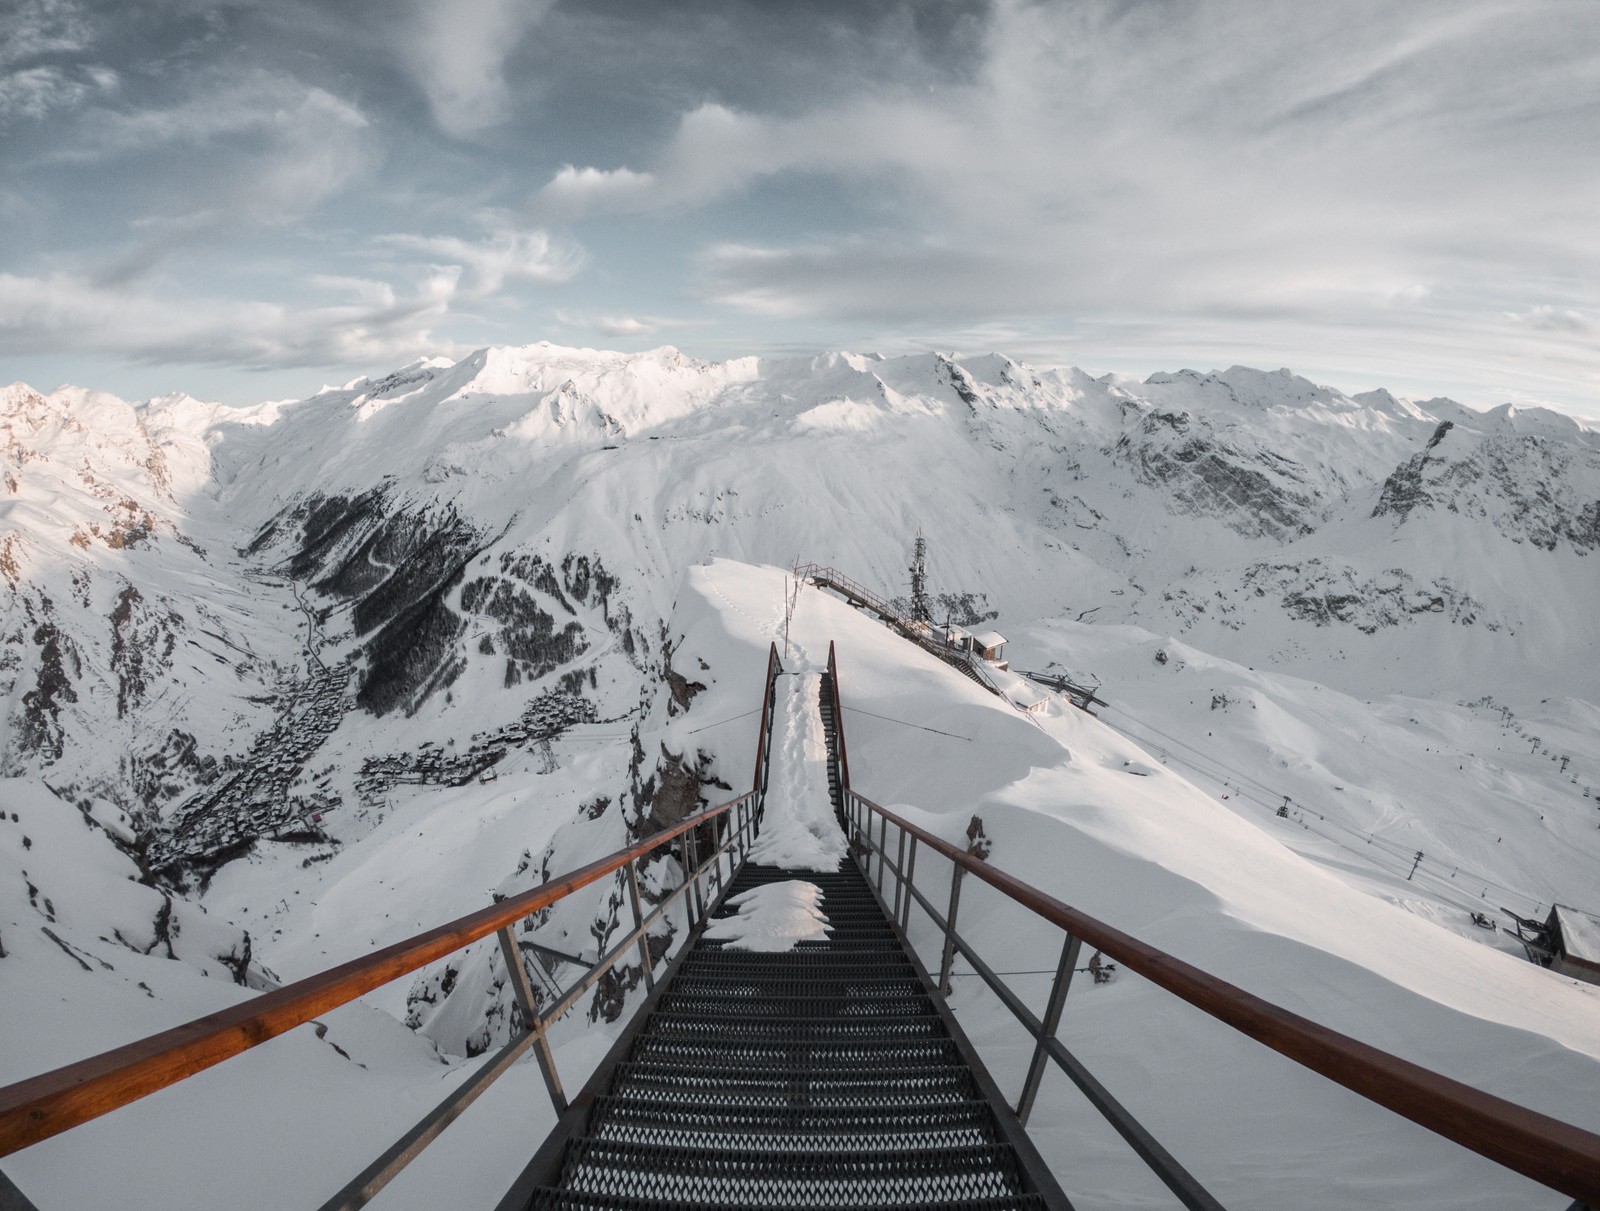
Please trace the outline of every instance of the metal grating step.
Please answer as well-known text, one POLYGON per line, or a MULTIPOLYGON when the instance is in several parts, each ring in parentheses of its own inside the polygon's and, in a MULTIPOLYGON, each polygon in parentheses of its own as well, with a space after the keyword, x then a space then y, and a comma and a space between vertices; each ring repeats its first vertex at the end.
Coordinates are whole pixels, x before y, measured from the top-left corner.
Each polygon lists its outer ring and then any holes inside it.
MULTIPOLYGON (((816 979, 792 978, 786 973, 775 973, 770 977, 723 975, 692 975, 680 973, 671 986, 670 995, 714 997, 724 1001, 742 998, 798 998, 824 995, 824 989, 816 979)), ((911 975, 901 977, 873 978, 866 976, 829 981, 825 995, 842 995, 855 999, 924 996, 921 982, 911 975)))
MULTIPOLYGON (((843 955, 856 954, 877 956, 890 961, 898 954, 899 942, 890 931, 872 932, 841 930, 834 933, 829 941, 830 953, 843 955)), ((706 947, 707 954, 729 948, 723 942, 707 942, 706 947)), ((775 964, 772 969, 782 970, 775 964)))
POLYGON ((660 1013, 652 1018, 645 1035, 663 1043, 686 1041, 718 1043, 860 1043, 869 1046, 918 1038, 940 1038, 945 1027, 935 1014, 921 1017, 713 1017, 660 1013))
POLYGON ((853 862, 845 858, 837 871, 820 873, 745 865, 731 883, 730 894, 796 878, 818 885, 829 937, 778 953, 739 951, 701 937, 680 963, 577 1129, 560 1154, 559 1187, 540 1188, 528 1206, 559 1211, 731 1211, 735 1208, 927 1208, 933 1211, 1039 1211, 1047 1205, 1025 1174, 1015 1137, 1002 1128, 981 1081, 968 1070, 927 983, 853 862))
POLYGON ((882 1018, 872 1017, 769 1017, 727 1014, 684 1014, 658 1010, 646 1027, 646 1037, 657 1040, 709 1040, 717 1042, 771 1041, 789 1044, 804 1043, 862 1042, 868 1044, 940 1037, 943 1033, 942 1023, 936 1014, 882 1018))
POLYGON ((952 1143, 977 1145, 997 1143, 994 1122, 987 1103, 971 1098, 924 1106, 903 1107, 888 1101, 873 1105, 812 1105, 798 1099, 764 1105, 734 1106, 686 1103, 665 1092, 651 1097, 609 1095, 596 1101, 597 1136, 612 1139, 611 1128, 621 1125, 637 1130, 695 1132, 717 1140, 746 1135, 760 1138, 813 1136, 833 1141, 873 1139, 880 1148, 891 1135, 904 1142, 893 1146, 914 1147, 935 1136, 949 1136, 952 1143))
POLYGON ((662 998, 661 1009, 679 1015, 716 1015, 804 1019, 873 1018, 904 1016, 936 1016, 931 1000, 925 994, 871 995, 848 987, 833 996, 811 997, 770 995, 762 991, 741 995, 722 995, 675 991, 662 998))
POLYGON ((858 1065, 832 1070, 813 1067, 687 1065, 643 1060, 622 1062, 617 1069, 612 1093, 617 1097, 650 1100, 669 1094, 685 1105, 699 1100, 730 1108, 755 1107, 838 1107, 895 1104, 907 1109, 973 1099, 978 1096, 970 1073, 965 1068, 942 1064, 923 1065, 903 1064, 883 1069, 858 1065))
POLYGON ((635 1058, 728 1065, 737 1064, 768 1067, 838 1069, 859 1066, 884 1067, 899 1063, 961 1063, 958 1051, 947 1037, 929 1037, 900 1040, 825 1040, 814 1042, 727 1039, 717 1040, 666 1038, 648 1034, 640 1039, 634 1051, 635 1058))
POLYGON ((906 1150, 814 1153, 800 1150, 736 1151, 618 1143, 582 1136, 568 1145, 562 1184, 573 1190, 603 1194, 665 1198, 681 1202, 725 1202, 751 1207, 816 1208, 851 1202, 882 1207, 1012 1196, 1023 1189, 1015 1152, 1007 1145, 906 1150))
POLYGON ((921 985, 915 971, 905 964, 860 962, 784 967, 741 961, 740 955, 745 952, 718 951, 697 954, 680 969, 677 980, 697 985, 715 983, 739 986, 770 983, 776 986, 799 983, 819 991, 828 991, 838 987, 860 987, 881 983, 902 986, 909 981, 921 985))
MULTIPOLYGON (((546 1187, 536 1190, 529 1211, 680 1211, 686 1204, 661 1199, 611 1196, 546 1187)), ((918 1205, 918 1211, 1047 1211, 1047 1204, 1038 1195, 1019 1194, 992 1199, 965 1199, 954 1202, 925 1202, 918 1205)), ((889 1203, 830 1203, 828 1211, 882 1211, 889 1203)), ((694 1204, 698 1211, 749 1211, 749 1204, 701 1202, 694 1204)))
POLYGON ((722 1152, 760 1153, 793 1150, 815 1155, 858 1153, 864 1150, 896 1150, 987 1146, 994 1143, 994 1130, 985 1131, 982 1122, 946 1127, 912 1125, 901 1128, 889 1121, 873 1128, 828 1129, 781 1125, 766 1131, 713 1126, 695 1126, 673 1121, 657 1124, 610 1116, 600 1121, 593 1136, 614 1143, 668 1146, 722 1152))

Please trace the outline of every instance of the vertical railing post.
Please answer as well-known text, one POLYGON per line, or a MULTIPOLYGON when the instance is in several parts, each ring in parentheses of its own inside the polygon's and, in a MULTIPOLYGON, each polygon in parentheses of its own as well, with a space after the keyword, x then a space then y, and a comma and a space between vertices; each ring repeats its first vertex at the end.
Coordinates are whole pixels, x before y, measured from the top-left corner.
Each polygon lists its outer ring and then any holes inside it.
POLYGON ((715 883, 717 891, 717 898, 721 897, 724 887, 724 877, 722 867, 722 860, 726 845, 716 839, 715 832, 725 823, 720 819, 711 822, 713 836, 712 840, 713 850, 715 883))
POLYGON ((637 859, 631 859, 625 869, 635 927, 640 929, 639 948, 642 968, 647 990, 654 990, 653 963, 649 948, 648 934, 643 929, 644 919, 637 872, 637 859))
POLYGON ((540 1015, 535 1002, 535 994, 523 963, 521 953, 511 925, 506 925, 496 932, 516 1000, 524 1019, 527 1031, 534 1036, 533 1046, 551 1101, 558 1115, 564 1113, 568 1105, 547 1038, 546 1025, 540 1015))
POLYGON ((695 838, 695 830, 691 829, 684 834, 685 842, 685 849, 688 859, 688 871, 692 884, 688 899, 693 901, 696 920, 703 922, 705 915, 704 904, 701 897, 700 876, 698 857, 698 848, 695 838))
POLYGON ((878 844, 878 858, 877 889, 880 901, 882 897, 884 868, 886 857, 886 838, 887 816, 880 816, 880 824, 878 844))
POLYGON ((909 920, 913 899, 912 890, 914 886, 914 876, 918 846, 918 838, 913 834, 910 843, 906 876, 904 882, 906 890, 905 898, 899 923, 902 933, 906 933, 909 928, 909 920))
POLYGON ((945 923, 945 937, 940 969, 939 988, 941 995, 948 997, 951 991, 950 980, 955 948, 955 927, 959 903, 961 884, 965 869, 956 864, 953 868, 951 893, 945 923))
POLYGON ((867 877, 870 867, 870 814, 864 800, 855 800, 856 812, 854 820, 855 846, 863 877, 867 877))
POLYGON ((1017 1114, 1020 1121, 1026 1124, 1041 1084, 1047 1058, 1047 1040, 1056 1036, 1065 1000, 1079 956, 1081 942, 1075 935, 1068 933, 1065 937, 1057 971, 1053 982, 1035 1049, 1017 1106, 1017 1114))
POLYGON ((905 859, 907 844, 907 835, 905 829, 897 829, 899 836, 897 855, 893 911, 890 919, 898 921, 899 917, 905 878, 905 859))

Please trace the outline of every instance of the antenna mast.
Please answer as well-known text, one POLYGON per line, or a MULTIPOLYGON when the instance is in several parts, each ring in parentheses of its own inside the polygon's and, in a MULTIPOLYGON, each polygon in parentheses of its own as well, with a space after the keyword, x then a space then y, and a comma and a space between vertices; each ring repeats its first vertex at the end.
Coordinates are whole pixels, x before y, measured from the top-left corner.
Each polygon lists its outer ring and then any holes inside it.
POLYGON ((911 610, 914 621, 931 622, 931 611, 927 595, 926 580, 926 541, 919 527, 915 542, 913 561, 910 569, 911 583, 911 610))

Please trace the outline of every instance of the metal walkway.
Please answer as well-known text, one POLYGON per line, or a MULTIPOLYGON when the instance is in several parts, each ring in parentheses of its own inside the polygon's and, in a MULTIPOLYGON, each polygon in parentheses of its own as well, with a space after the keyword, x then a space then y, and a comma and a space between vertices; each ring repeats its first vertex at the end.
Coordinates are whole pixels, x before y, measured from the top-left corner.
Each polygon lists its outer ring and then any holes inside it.
POLYGON ((798 879, 819 885, 832 932, 826 942, 803 942, 787 953, 752 953, 703 938, 684 959, 581 1129, 563 1148, 557 1180, 501 1203, 502 1211, 598 1211, 603 1208, 894 1207, 1023 1209, 1069 1206, 1022 1131, 1003 1127, 1009 1111, 994 1112, 999 1096, 851 860, 824 874, 746 864, 729 888, 732 895, 771 882, 798 879))
MULTIPOLYGON (((704 928, 641 1012, 642 1025, 598 1071, 592 1085, 502 1203, 498 1211, 598 1211, 602 1208, 925 1208, 1070 1209, 1070 1205, 968 1042, 851 855, 829 874, 745 862, 709 916, 728 917, 731 898, 766 884, 800 880, 820 888, 829 937, 771 954, 737 949, 705 936, 704 928)), ((848 775, 832 645, 817 704, 828 745, 828 796, 842 828, 848 775)))

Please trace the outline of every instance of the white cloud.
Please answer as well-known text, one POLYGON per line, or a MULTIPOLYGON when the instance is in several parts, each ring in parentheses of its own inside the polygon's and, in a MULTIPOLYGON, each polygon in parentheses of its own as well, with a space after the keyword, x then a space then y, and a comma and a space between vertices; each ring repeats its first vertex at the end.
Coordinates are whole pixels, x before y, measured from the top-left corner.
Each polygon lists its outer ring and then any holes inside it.
POLYGON ((638 338, 652 336, 663 331, 678 331, 701 330, 712 326, 713 322, 706 319, 695 319, 649 314, 604 313, 574 312, 558 308, 553 314, 557 322, 564 327, 597 333, 609 338, 638 338))
POLYGON ((121 111, 104 108, 85 114, 77 139, 53 155, 59 161, 93 163, 141 157, 146 166, 156 156, 174 156, 168 207, 133 223, 155 229, 189 230, 201 226, 245 222, 278 225, 303 215, 369 173, 378 164, 378 150, 368 117, 352 103, 288 75, 264 70, 240 73, 208 72, 196 80, 183 100, 167 106, 121 111))
POLYGON ((506 60, 552 5, 553 0, 414 0, 410 20, 400 29, 400 51, 407 68, 427 98, 438 126, 453 137, 467 137, 503 121, 508 114, 510 96, 504 73, 506 60))
POLYGON ((199 146, 230 136, 249 135, 302 144, 339 130, 361 131, 370 123, 357 107, 325 91, 284 74, 261 70, 239 74, 211 73, 196 82, 185 98, 173 105, 123 111, 102 110, 91 117, 73 148, 58 153, 61 159, 88 160, 173 146, 199 146))
MULTIPOLYGON (((430 329, 447 314, 457 294, 459 269, 430 272, 404 293, 378 283, 360 282, 354 303, 302 307, 278 303, 184 296, 172 291, 140 290, 99 284, 75 275, 22 276, 0 272, 0 355, 20 356, 61 352, 111 354, 134 362, 212 364, 250 368, 321 367, 388 360, 401 361, 437 346, 430 329)), ((347 290, 357 281, 340 278, 331 284, 347 290)))
POLYGON ((44 65, 21 69, 0 77, 0 124, 22 118, 39 120, 56 111, 76 108, 95 96, 115 90, 119 82, 117 74, 109 68, 93 65, 71 69, 53 65, 44 65))
POLYGON ((482 240, 400 234, 379 237, 382 244, 415 251, 465 270, 469 278, 465 297, 482 297, 499 292, 507 283, 521 282, 550 285, 567 282, 577 274, 583 263, 582 251, 572 244, 556 241, 544 229, 520 230, 501 228, 482 240))
POLYGON ((580 214, 594 210, 626 210, 646 209, 655 202, 652 195, 655 179, 652 173, 635 172, 627 168, 603 170, 592 167, 577 168, 569 164, 562 167, 541 191, 540 197, 547 207, 564 214, 580 214))
POLYGON ((650 335, 659 330, 660 325, 654 321, 631 316, 602 316, 595 319, 594 326, 606 336, 625 337, 650 335))
POLYGON ((9 6, 3 17, 4 29, 0 33, 0 68, 47 55, 71 55, 86 50, 91 43, 89 24, 80 6, 70 0, 18 0, 9 6))
POLYGON ((1092 6, 1001 4, 995 11, 973 80, 929 89, 828 94, 803 114, 775 117, 706 103, 686 112, 656 156, 640 167, 565 167, 542 188, 536 205, 569 210, 624 211, 710 203, 778 174, 823 197, 841 181, 876 187, 886 200, 876 230, 708 250, 709 296, 764 315, 894 313, 1010 306, 1021 313, 1131 305, 1175 313, 1221 309, 1261 313, 1409 306, 1492 284, 1510 266, 1531 274, 1597 262, 1600 235, 1583 200, 1600 194, 1600 152, 1600 6, 1567 1, 1525 13, 1493 1, 1396 5, 1367 0, 1334 8, 1219 0, 1207 4, 1092 6), (887 274, 908 275, 917 288, 897 289, 887 274))
POLYGON ((1541 332, 1592 338, 1600 337, 1600 324, 1574 309, 1539 305, 1521 313, 1507 312, 1504 317, 1512 325, 1541 332))
POLYGON ((739 112, 717 103, 706 103, 683 115, 653 170, 563 166, 536 195, 535 206, 558 213, 627 212, 711 202, 739 190, 758 179, 790 171, 903 179, 904 172, 923 173, 939 163, 941 150, 958 132, 951 115, 921 101, 861 99, 825 106, 796 118, 771 118, 739 112))

